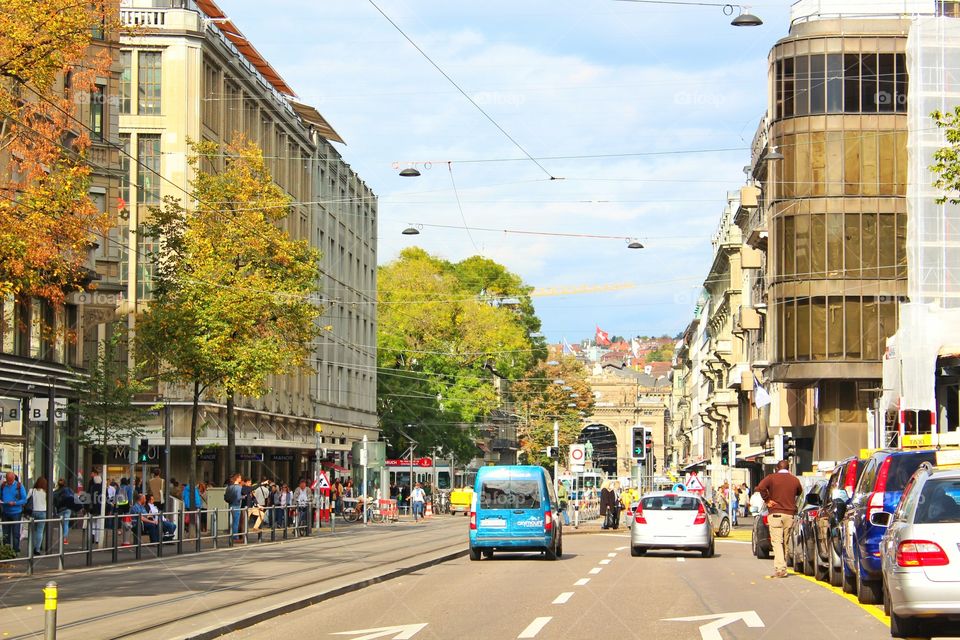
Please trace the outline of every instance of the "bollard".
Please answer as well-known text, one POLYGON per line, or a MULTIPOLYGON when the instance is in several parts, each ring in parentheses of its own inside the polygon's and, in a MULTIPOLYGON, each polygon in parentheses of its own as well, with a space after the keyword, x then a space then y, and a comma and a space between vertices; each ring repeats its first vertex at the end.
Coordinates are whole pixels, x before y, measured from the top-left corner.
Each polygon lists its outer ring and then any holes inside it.
POLYGON ((43 589, 45 618, 44 625, 44 640, 56 640, 57 630, 57 609, 58 589, 56 581, 49 581, 43 589))

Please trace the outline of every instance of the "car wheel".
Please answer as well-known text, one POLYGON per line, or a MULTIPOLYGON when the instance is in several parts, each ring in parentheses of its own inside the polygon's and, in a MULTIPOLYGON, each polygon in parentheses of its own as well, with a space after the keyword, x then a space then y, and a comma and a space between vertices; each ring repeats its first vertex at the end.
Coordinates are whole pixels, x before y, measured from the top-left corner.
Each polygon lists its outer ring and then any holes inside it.
POLYGON ((829 577, 828 566, 823 564, 820 560, 819 553, 815 553, 813 560, 814 576, 816 580, 820 581, 827 582, 829 577))
POLYGON ((807 541, 804 550, 804 562, 803 566, 804 570, 803 573, 808 576, 813 576, 815 572, 816 552, 813 541, 807 541))
POLYGON ((858 601, 862 604, 879 604, 883 601, 882 584, 880 581, 863 581, 859 566, 857 567, 856 578, 856 585, 858 601))
POLYGON ((835 587, 840 587, 842 584, 844 570, 844 564, 841 558, 831 549, 831 557, 828 569, 829 584, 835 587))
POLYGON ((890 632, 892 637, 897 638, 927 638, 930 636, 924 632, 923 624, 915 619, 902 617, 891 612, 890 619, 890 632))
POLYGON ((562 535, 558 540, 557 544, 556 553, 557 559, 562 558, 563 553, 562 540, 562 535))
POLYGON ((481 558, 481 550, 471 547, 469 550, 470 560, 473 561, 479 561, 481 558))
POLYGON ((853 575, 847 572, 845 567, 841 566, 840 570, 841 578, 841 587, 844 593, 855 594, 857 589, 857 585, 853 575))
POLYGON ((709 558, 713 557, 715 552, 715 548, 713 540, 711 540, 709 547, 701 551, 702 558, 709 558))
POLYGON ((794 543, 793 561, 793 568, 796 573, 805 573, 805 561, 803 555, 804 544, 800 541, 794 543))
POLYGON ((640 557, 645 555, 646 550, 641 547, 631 546, 631 556, 636 557, 640 557))
POLYGON ((557 546, 555 542, 549 547, 545 551, 545 558, 548 560, 554 561, 558 559, 557 546))
POLYGON ((720 525, 718 532, 718 537, 725 537, 729 536, 731 529, 729 519, 723 518, 720 525))
POLYGON ((884 602, 883 607, 885 615, 890 616, 891 614, 891 600, 889 591, 884 585, 884 602))

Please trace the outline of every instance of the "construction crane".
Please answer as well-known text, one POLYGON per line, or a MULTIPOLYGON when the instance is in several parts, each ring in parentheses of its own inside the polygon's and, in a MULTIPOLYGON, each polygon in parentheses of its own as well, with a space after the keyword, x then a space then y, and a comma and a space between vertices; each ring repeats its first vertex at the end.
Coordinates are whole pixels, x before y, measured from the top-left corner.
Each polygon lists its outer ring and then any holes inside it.
POLYGON ((562 296, 617 291, 632 289, 637 286, 633 283, 610 283, 612 284, 564 286, 537 287, 529 294, 533 297, 562 296))

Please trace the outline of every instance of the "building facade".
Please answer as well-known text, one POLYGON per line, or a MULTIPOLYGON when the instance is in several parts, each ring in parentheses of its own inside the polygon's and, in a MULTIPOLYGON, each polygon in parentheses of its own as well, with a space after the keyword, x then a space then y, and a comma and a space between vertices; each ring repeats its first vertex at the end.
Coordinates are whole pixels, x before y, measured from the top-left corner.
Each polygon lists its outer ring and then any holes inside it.
MULTIPOLYGON (((142 232, 151 208, 170 196, 188 205, 191 195, 190 141, 209 141, 223 147, 239 136, 260 146, 273 179, 295 203, 282 225, 292 238, 306 240, 322 252, 322 331, 307 369, 270 379, 267 393, 259 398, 236 398, 238 460, 225 460, 226 425, 224 400, 213 395, 203 400, 201 414, 199 480, 220 483, 234 470, 250 475, 293 479, 311 470, 314 449, 318 445, 332 453, 327 466, 349 468, 351 444, 363 439, 378 440, 376 413, 376 196, 343 159, 332 143, 343 141, 317 110, 296 100, 294 92, 216 4, 209 0, 124 0, 120 14, 124 23, 143 27, 136 36, 122 38, 120 53, 120 141, 126 151, 122 199, 128 204, 129 218, 114 230, 120 248, 116 278, 124 296, 122 308, 135 332, 135 315, 150 304, 153 268, 148 256, 158 241, 142 232), (314 427, 322 425, 318 443, 314 427)), ((172 476, 182 478, 188 465, 189 392, 163 385, 155 390, 165 408, 151 424, 150 445, 163 443, 163 417, 172 425, 172 476)), ((200 168, 216 169, 223 157, 204 159, 200 168)), ((159 462, 160 446, 151 446, 151 462, 159 462)))

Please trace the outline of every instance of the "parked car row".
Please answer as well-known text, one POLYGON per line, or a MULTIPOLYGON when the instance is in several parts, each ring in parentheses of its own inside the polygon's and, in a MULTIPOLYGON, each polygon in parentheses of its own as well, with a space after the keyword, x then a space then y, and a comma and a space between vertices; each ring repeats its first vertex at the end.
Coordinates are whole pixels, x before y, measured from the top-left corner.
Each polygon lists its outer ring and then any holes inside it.
MULTIPOLYGON (((891 634, 895 637, 925 637, 942 630, 942 624, 960 623, 960 450, 883 450, 874 451, 868 458, 850 458, 838 463, 826 481, 813 486, 798 500, 798 514, 790 534, 791 548, 788 557, 797 572, 805 573, 857 596, 862 604, 883 604, 891 617, 891 634)), ((763 517, 756 518, 754 549, 759 558, 769 553, 769 533, 764 534, 763 517)))

